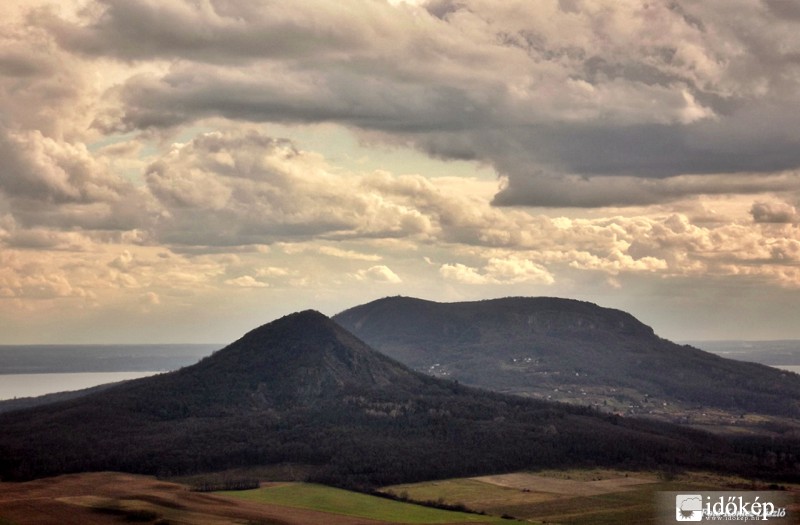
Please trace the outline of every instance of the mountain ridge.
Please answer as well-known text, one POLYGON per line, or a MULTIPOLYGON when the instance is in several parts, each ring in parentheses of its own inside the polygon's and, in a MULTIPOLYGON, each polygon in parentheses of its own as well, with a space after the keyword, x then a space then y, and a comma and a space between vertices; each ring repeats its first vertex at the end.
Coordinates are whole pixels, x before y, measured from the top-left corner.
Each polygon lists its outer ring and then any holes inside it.
POLYGON ((800 377, 761 365, 733 361, 658 337, 652 329, 628 313, 570 299, 517 297, 453 303, 442 303, 403 297, 387 297, 345 310, 332 318, 370 345, 414 369, 496 391, 595 406, 609 412, 651 416, 682 423, 708 422, 707 409, 721 409, 718 419, 729 425, 747 422, 742 414, 757 413, 781 418, 781 425, 788 425, 800 415, 800 377))
POLYGON ((759 443, 757 449, 706 434, 664 424, 602 415, 588 408, 562 405, 483 391, 418 373, 379 353, 317 311, 290 315, 258 328, 196 364, 177 371, 132 381, 82 398, 0 415, 0 478, 26 479, 70 472, 113 470, 166 476, 257 465, 298 464, 314 466, 313 480, 342 486, 366 488, 402 482, 550 467, 609 465, 634 468, 679 466, 750 472, 765 461, 762 471, 780 477, 796 458, 781 442, 759 443))

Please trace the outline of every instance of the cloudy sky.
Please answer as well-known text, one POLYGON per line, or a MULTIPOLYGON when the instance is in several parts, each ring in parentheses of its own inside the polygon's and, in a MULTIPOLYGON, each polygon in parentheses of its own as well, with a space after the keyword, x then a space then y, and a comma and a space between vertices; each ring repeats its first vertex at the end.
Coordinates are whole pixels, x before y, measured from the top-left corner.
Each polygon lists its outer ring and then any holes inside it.
POLYGON ((571 297, 627 310, 671 340, 800 338, 800 213, 800 6, 792 0, 388 0, 105 0, 87 1, 11 0, 0 22, 0 343, 161 342, 228 342, 251 328, 298 309, 315 308, 328 314, 390 294, 451 301, 518 295, 571 297))

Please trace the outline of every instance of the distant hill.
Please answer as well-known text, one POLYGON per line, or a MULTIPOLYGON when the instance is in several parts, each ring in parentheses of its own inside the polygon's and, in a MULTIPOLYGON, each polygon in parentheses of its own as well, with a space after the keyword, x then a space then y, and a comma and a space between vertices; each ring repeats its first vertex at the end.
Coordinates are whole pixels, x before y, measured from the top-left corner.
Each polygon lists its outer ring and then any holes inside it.
POLYGON ((380 351, 413 368, 437 376, 496 391, 595 406, 607 412, 657 417, 674 422, 724 425, 732 429, 752 421, 758 426, 764 419, 747 416, 754 414, 774 416, 775 430, 791 431, 800 414, 800 376, 761 365, 725 359, 689 346, 674 344, 655 335, 652 329, 625 312, 570 299, 520 297, 470 302, 440 303, 405 297, 389 297, 349 309, 335 316, 334 320, 380 351))
POLYGON ((213 471, 234 467, 291 463, 314 466, 317 481, 362 488, 409 481, 509 471, 526 468, 586 465, 612 465, 629 467, 688 467, 726 469, 772 476, 793 472, 797 451, 781 441, 742 443, 666 424, 598 414, 590 409, 486 392, 418 373, 375 351, 322 314, 306 310, 255 329, 237 341, 192 366, 177 371, 136 380, 76 399, 0 415, 0 475, 4 479, 22 479, 69 472, 111 470, 166 475, 213 471))

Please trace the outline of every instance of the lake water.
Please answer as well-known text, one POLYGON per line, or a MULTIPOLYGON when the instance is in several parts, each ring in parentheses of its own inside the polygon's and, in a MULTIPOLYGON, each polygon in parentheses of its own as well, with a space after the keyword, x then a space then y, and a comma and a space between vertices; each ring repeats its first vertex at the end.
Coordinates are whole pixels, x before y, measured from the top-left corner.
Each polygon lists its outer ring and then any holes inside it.
MULTIPOLYGON (((0 401, 14 398, 31 397, 58 392, 77 390, 103 384, 144 377, 160 373, 156 371, 100 371, 96 372, 75 372, 0 374, 0 401)), ((110 360, 106 357, 110 354, 118 359, 124 358, 142 368, 148 364, 167 369, 173 369, 190 364, 219 346, 212 345, 174 345, 166 349, 152 345, 142 345, 142 350, 132 346, 121 347, 116 353, 104 347, 86 350, 79 346, 68 355, 70 359, 62 358, 68 362, 80 361, 79 349, 88 355, 83 358, 88 363, 100 362, 95 354, 106 356, 103 362, 110 360), (174 362, 163 362, 163 355, 171 352, 174 362)), ((49 355, 39 356, 40 363, 31 359, 33 347, 21 347, 21 351, 10 347, 0 347, 0 359, 5 353, 9 368, 20 363, 30 368, 34 365, 40 366, 56 360, 49 355), (31 363, 21 361, 19 356, 25 355, 31 363), (9 355, 16 358, 13 362, 9 355)), ((71 349, 66 346, 43 347, 51 353, 64 353, 71 349)), ((800 373, 800 365, 772 365, 777 368, 800 373)), ((794 342, 798 347, 800 343, 794 342)))
POLYGON ((0 375, 0 400, 4 400, 25 397, 32 397, 57 392, 77 390, 108 383, 150 376, 161 372, 155 371, 138 371, 134 372, 90 372, 68 373, 30 374, 8 374, 0 375))

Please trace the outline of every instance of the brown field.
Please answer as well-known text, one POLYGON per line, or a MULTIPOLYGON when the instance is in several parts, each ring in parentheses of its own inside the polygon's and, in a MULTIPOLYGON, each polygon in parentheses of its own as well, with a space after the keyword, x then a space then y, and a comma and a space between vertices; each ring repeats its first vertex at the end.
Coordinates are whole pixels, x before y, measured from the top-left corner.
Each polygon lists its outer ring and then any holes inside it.
POLYGON ((191 492, 186 485, 162 481, 152 477, 110 472, 65 475, 21 483, 0 482, 0 525, 100 525, 138 522, 159 525, 175 525, 179 524, 206 525, 238 524, 247 525, 392 525, 396 523, 243 500, 218 494, 191 492))
MULTIPOLYGON (((628 472, 606 469, 571 469, 567 470, 551 470, 433 481, 392 486, 381 489, 414 501, 438 500, 451 504, 462 504, 471 509, 484 511, 494 515, 504 514, 536 523, 549 523, 567 525, 598 525, 628 523, 651 524, 657 522, 655 504, 659 491, 705 490, 771 490, 765 483, 744 478, 703 472, 686 472, 672 475, 656 472, 628 472)), ((788 483, 785 488, 800 498, 800 486, 788 483)), ((792 512, 800 511, 798 505, 789 506, 792 512)))
POLYGON ((571 479, 528 473, 514 473, 510 474, 477 477, 471 479, 498 486, 556 495, 581 496, 590 496, 630 490, 639 485, 654 483, 658 481, 655 475, 619 475, 615 477, 603 477, 598 474, 592 479, 571 479))
MULTIPOLYGON (((250 501, 209 493, 191 492, 186 485, 162 481, 152 477, 109 472, 66 475, 22 483, 0 483, 0 525, 73 525, 98 525, 128 523, 217 525, 226 524, 260 525, 387 525, 396 523, 250 501)), ((435 481, 389 487, 385 489, 413 500, 437 500, 449 503, 461 503, 472 509, 485 511, 495 515, 506 514, 538 523, 544 522, 580 525, 630 523, 654 523, 653 498, 658 491, 749 489, 767 489, 743 478, 705 473, 682 473, 667 481, 657 473, 629 472, 594 469, 590 470, 557 470, 435 481)), ((800 486, 788 485, 787 490, 800 495, 800 486)))

